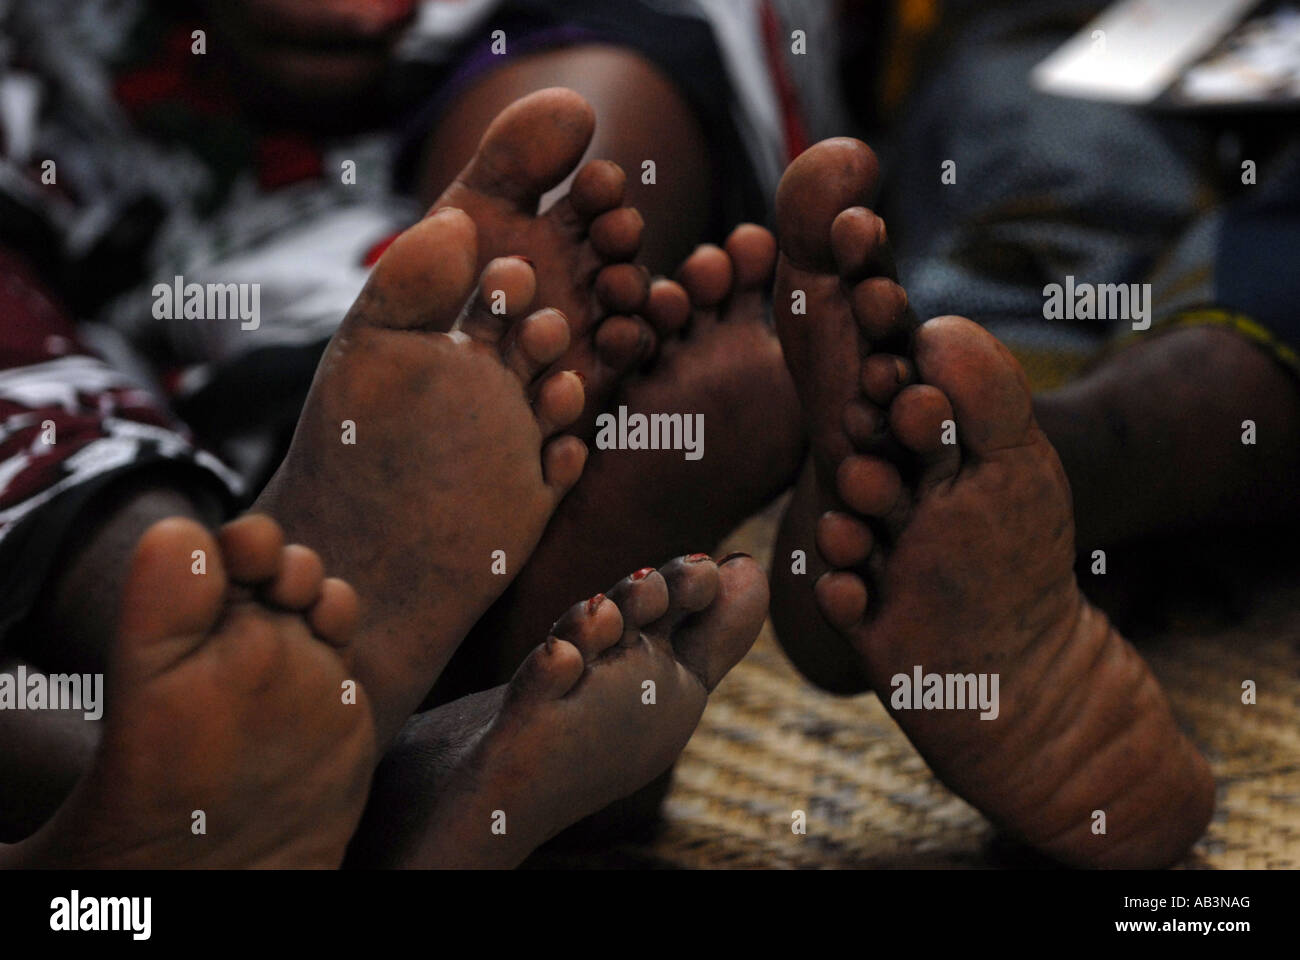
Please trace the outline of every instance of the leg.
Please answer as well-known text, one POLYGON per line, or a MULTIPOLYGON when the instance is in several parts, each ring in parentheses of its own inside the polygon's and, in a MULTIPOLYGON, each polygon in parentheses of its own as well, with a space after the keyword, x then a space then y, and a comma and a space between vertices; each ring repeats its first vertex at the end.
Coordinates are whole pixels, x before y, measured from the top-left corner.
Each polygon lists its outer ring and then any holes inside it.
POLYGON ((1265 352, 1234 332, 1214 327, 1176 329, 1118 352, 1082 379, 1035 400, 1035 414, 1063 461, 1073 494, 1080 551, 1086 555, 1092 548, 1152 535, 1297 522, 1300 516, 1295 490, 1300 473, 1300 451, 1293 439, 1300 434, 1300 390, 1295 379, 1265 352), (1257 444, 1242 444, 1242 422, 1249 419, 1257 424, 1257 444))

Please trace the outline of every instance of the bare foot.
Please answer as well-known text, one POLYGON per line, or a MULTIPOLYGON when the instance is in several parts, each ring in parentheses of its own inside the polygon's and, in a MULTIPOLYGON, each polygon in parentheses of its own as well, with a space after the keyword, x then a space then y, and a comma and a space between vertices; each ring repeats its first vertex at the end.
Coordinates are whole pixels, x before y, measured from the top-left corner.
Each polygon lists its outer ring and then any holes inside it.
POLYGON ((797 389, 811 449, 778 532, 772 569, 773 623, 784 650, 801 672, 824 689, 849 695, 871 689, 854 651, 820 618, 809 584, 831 568, 817 549, 819 522, 825 512, 845 508, 836 490, 836 475, 842 460, 857 449, 888 453, 891 443, 882 406, 869 397, 887 401, 911 375, 907 364, 898 365, 915 324, 904 289, 897 283, 884 221, 866 207, 876 191, 879 166, 869 147, 854 139, 826 140, 794 160, 782 178, 775 208, 781 251, 773 300, 776 325, 797 389), (794 572, 796 554, 806 565, 806 572, 794 572))
MULTIPOLYGON (((834 494, 846 508, 823 515, 817 529, 818 551, 835 570, 818 579, 815 598, 826 619, 858 654, 860 670, 940 778, 999 825, 1050 856, 1074 865, 1154 867, 1174 863, 1201 834, 1212 811, 1214 788, 1206 763, 1179 730, 1156 680, 1135 650, 1081 594, 1074 577, 1074 532, 1069 487, 1057 456, 1034 420, 1027 381, 1011 355, 981 327, 955 316, 932 320, 916 330, 912 352, 915 368, 895 355, 871 354, 876 318, 894 313, 893 293, 882 286, 853 291, 840 308, 864 335, 854 344, 810 313, 801 352, 786 345, 797 384, 823 376, 833 357, 860 373, 859 405, 885 414, 889 433, 904 452, 856 453, 863 445, 839 394, 822 395, 834 408, 819 411, 825 432, 814 438, 816 455, 834 472, 834 494), (905 688, 919 669, 923 675, 984 678, 986 692, 999 680, 992 710, 964 708, 939 696, 936 709, 905 688), (898 375, 876 381, 867 368, 877 358, 898 375), (841 416, 841 439, 829 442, 834 417, 841 416)), ((818 248, 811 230, 803 237, 811 261, 849 266, 869 246, 851 224, 869 222, 851 209, 837 216, 818 248)), ((845 141, 805 153, 804 165, 825 164, 827 176, 845 171, 845 141)), ((785 284, 807 282, 784 263, 785 284)))
POLYGON ((199 524, 182 518, 159 521, 144 534, 136 551, 124 594, 103 735, 91 768, 52 819, 30 839, 7 851, 7 858, 41 867, 337 867, 364 807, 377 755, 374 723, 364 688, 347 695, 352 641, 358 618, 358 597, 344 581, 324 578, 321 559, 305 546, 284 546, 281 529, 265 516, 246 516, 223 527, 218 541, 199 524), (200 550, 207 572, 196 573, 200 550))
POLYGON ((521 567, 561 498, 581 473, 586 448, 576 437, 555 435, 578 416, 583 404, 582 382, 573 372, 544 373, 565 350, 570 339, 564 315, 548 308, 519 319, 534 298, 535 274, 521 259, 497 259, 483 269, 479 295, 470 302, 476 271, 475 223, 460 210, 442 210, 409 229, 389 247, 323 356, 286 459, 258 500, 258 509, 275 517, 293 538, 315 544, 328 565, 353 583, 367 603, 356 651, 357 671, 373 698, 381 742, 387 742, 424 697, 460 641, 521 567))
POLYGON ((661 355, 644 374, 624 381, 610 406, 627 406, 629 413, 702 414, 704 426, 704 456, 688 461, 680 450, 593 450, 581 480, 561 505, 525 569, 479 625, 447 673, 444 697, 457 697, 507 681, 554 618, 553 597, 590 595, 645 558, 668 558, 702 546, 710 548, 790 485, 804 452, 796 395, 775 334, 766 321, 766 295, 775 261, 775 244, 768 230, 743 224, 727 240, 724 248, 702 246, 683 264, 679 284, 658 280, 651 295, 652 315, 661 335, 661 355))
POLYGON ((672 765, 697 726, 709 693, 751 647, 767 612, 767 585, 759 566, 741 554, 718 565, 698 554, 676 559, 659 570, 645 569, 623 579, 607 593, 578 603, 553 625, 547 640, 530 653, 508 685, 450 704, 413 721, 385 760, 350 862, 408 867, 513 867, 549 838, 585 816, 644 786, 672 765))
POLYGON ((522 98, 503 110, 486 130, 472 160, 434 204, 433 211, 453 206, 468 213, 479 229, 479 268, 496 256, 523 255, 537 266, 537 305, 559 309, 570 321, 571 341, 559 364, 582 373, 588 387, 587 411, 576 431, 585 435, 624 371, 648 357, 654 348, 654 331, 645 321, 631 315, 642 311, 648 291, 647 271, 629 262, 640 248, 643 222, 637 210, 622 206, 626 176, 616 164, 605 160, 591 160, 578 171, 567 194, 539 214, 541 197, 573 173, 590 142, 595 128, 594 110, 577 92, 563 88, 548 88, 522 98))

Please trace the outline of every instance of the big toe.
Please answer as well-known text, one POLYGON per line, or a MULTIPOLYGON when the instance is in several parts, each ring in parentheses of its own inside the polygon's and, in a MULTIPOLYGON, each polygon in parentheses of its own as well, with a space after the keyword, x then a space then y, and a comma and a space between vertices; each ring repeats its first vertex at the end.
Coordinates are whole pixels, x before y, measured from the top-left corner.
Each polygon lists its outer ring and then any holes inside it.
POLYGON ((863 142, 850 138, 832 138, 814 145, 794 160, 783 175, 776 195, 776 221, 780 249, 787 258, 802 268, 825 273, 835 273, 837 265, 832 248, 832 225, 842 210, 868 206, 873 198, 879 178, 879 164, 872 150, 863 142))
POLYGON ((998 340, 978 325, 964 318, 949 316, 930 320, 918 329, 915 342, 915 357, 919 380, 940 389, 951 403, 955 416, 957 439, 962 449, 977 455, 986 454, 1024 443, 1033 424, 1032 405, 1028 382, 1018 362, 998 340))
POLYGON ((717 586, 711 604, 682 623, 671 638, 677 658, 692 670, 710 692, 731 669, 739 662, 753 645, 768 611, 768 583, 759 564, 750 557, 738 555, 722 562, 717 568, 717 586))
POLYGON ((471 218, 460 209, 444 208, 425 218, 398 236, 380 258, 344 323, 395 329, 420 329, 443 332, 451 329, 467 300, 477 280, 477 231, 471 218))
POLYGON ((193 520, 177 517, 162 520, 154 524, 144 533, 136 547, 124 589, 119 624, 119 636, 124 657, 150 656, 150 647, 168 638, 192 638, 195 643, 213 627, 219 615, 227 587, 227 579, 220 549, 216 540, 208 530, 193 520))
POLYGON ((494 119, 484 134, 473 158, 458 180, 473 190, 511 202, 526 212, 534 214, 541 196, 564 179, 578 163, 590 142, 595 126, 595 114, 589 103, 573 90, 557 87, 537 91, 514 102, 494 119))

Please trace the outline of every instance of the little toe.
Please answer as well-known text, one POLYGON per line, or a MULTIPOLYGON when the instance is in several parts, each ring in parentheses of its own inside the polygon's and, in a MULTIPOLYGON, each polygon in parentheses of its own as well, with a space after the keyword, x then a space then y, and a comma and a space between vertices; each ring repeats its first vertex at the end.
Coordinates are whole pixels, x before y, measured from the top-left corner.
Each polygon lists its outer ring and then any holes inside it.
POLYGON ((842 631, 847 631, 860 624, 866 614, 868 606, 868 592, 865 582, 857 575, 844 571, 832 571, 821 576, 814 586, 815 599, 821 612, 831 626, 842 631))
POLYGON ((357 594, 350 584, 338 578, 328 577, 322 581, 318 598, 307 613, 308 623, 315 635, 336 648, 343 648, 355 637, 360 621, 360 602, 357 594))
POLYGON ((584 387, 581 376, 573 370, 556 372, 542 380, 539 384, 533 404, 534 413, 543 437, 549 437, 573 423, 582 412, 585 400, 584 387))
POLYGON ((557 499, 566 493, 576 484, 582 473, 588 456, 587 446, 577 437, 570 435, 562 435, 547 442, 542 451, 543 481, 555 492, 557 499))
POLYGON ((768 613, 769 593, 767 580, 759 564, 745 555, 735 555, 724 560, 717 568, 717 585, 709 605, 681 624, 672 637, 673 648, 678 659, 699 678, 707 690, 712 691, 731 668, 735 666, 751 648, 768 613))

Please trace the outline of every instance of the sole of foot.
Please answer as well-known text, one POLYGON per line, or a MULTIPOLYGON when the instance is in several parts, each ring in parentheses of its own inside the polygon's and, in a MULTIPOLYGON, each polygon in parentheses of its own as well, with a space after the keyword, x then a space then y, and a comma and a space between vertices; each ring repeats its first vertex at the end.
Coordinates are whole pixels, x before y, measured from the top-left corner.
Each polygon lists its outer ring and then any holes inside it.
POLYGON ((790 486, 805 452, 797 399, 777 338, 767 321, 767 293, 775 263, 775 242, 769 231, 754 225, 740 225, 722 246, 702 246, 683 263, 677 281, 656 281, 652 295, 661 351, 649 367, 625 381, 614 397, 613 408, 626 407, 628 415, 679 415, 699 423, 700 459, 688 459, 686 450, 593 449, 582 478, 559 508, 526 568, 479 625, 448 671, 442 699, 458 697, 508 681, 553 618, 553 597, 592 594, 638 561, 676 556, 701 545, 710 548, 790 486))
POLYGON ((280 528, 266 516, 248 515, 225 526, 217 538, 192 520, 162 520, 146 531, 135 552, 125 591, 102 736, 92 767, 51 821, 18 849, 35 865, 51 867, 338 867, 363 810, 378 754, 373 718, 364 688, 356 684, 350 660, 359 614, 357 595, 345 581, 325 577, 321 558, 306 546, 286 545, 280 528))
POLYGON ((831 486, 831 498, 816 525, 816 550, 829 570, 815 581, 815 601, 826 621, 858 656, 858 670, 941 779, 1008 832, 1051 857, 1072 865, 1155 867, 1175 862, 1201 834, 1213 809, 1214 788, 1206 763, 1179 730, 1158 683, 1136 651, 1082 595, 1074 578, 1074 530, 1069 486, 1055 452, 1034 420, 1027 380, 1010 353, 981 327, 956 316, 934 319, 912 332, 909 358, 880 350, 879 317, 896 315, 898 298, 882 284, 864 292, 854 266, 870 256, 869 231, 854 241, 852 224, 868 222, 852 205, 839 213, 804 199, 819 167, 853 199, 874 186, 865 145, 835 141, 800 157, 800 179, 784 183, 783 239, 792 238, 778 285, 813 284, 799 263, 844 271, 836 283, 824 282, 825 312, 810 311, 799 336, 795 317, 785 317, 786 351, 810 421, 821 424, 813 439, 820 488, 831 486), (854 428, 853 406, 871 411, 885 425, 868 432, 854 428), (837 360, 849 372, 836 375, 839 391, 809 382, 829 374, 837 360), (963 695, 982 690, 989 706, 975 706, 963 695))
POLYGON ((388 866, 512 868, 552 836, 586 816, 643 787, 672 766, 698 725, 710 692, 751 647, 766 615, 768 592, 760 566, 741 554, 717 563, 700 553, 631 574, 606 592, 576 604, 554 624, 547 639, 528 655, 509 684, 433 711, 404 734, 382 769, 359 842, 388 866))
POLYGON ((538 282, 533 268, 520 258, 497 258, 478 273, 475 223, 462 211, 445 209, 428 217, 398 237, 375 266, 370 280, 323 355, 287 456, 256 506, 276 519, 294 539, 314 544, 330 567, 354 584, 367 603, 355 654, 358 671, 375 704, 382 743, 391 738, 428 692, 458 644, 526 561, 559 502, 581 474, 587 451, 582 441, 559 432, 578 417, 585 397, 581 377, 570 371, 550 372, 570 342, 564 314, 550 308, 528 313, 538 282))
POLYGON ((451 207, 466 211, 479 228, 479 268, 495 257, 521 255, 536 265, 538 305, 559 309, 568 319, 571 337, 559 365, 580 372, 588 387, 587 408, 576 429, 583 436, 622 375, 651 354, 655 345, 653 328, 638 316, 646 305, 649 277, 645 269, 630 262, 639 250, 644 223, 636 209, 623 206, 625 175, 616 163, 593 159, 574 172, 591 142, 597 120, 591 105, 577 93, 566 88, 548 88, 525 96, 502 111, 485 131, 474 157, 435 203, 432 212, 451 207), (539 213, 541 198, 573 173, 569 192, 539 213))

